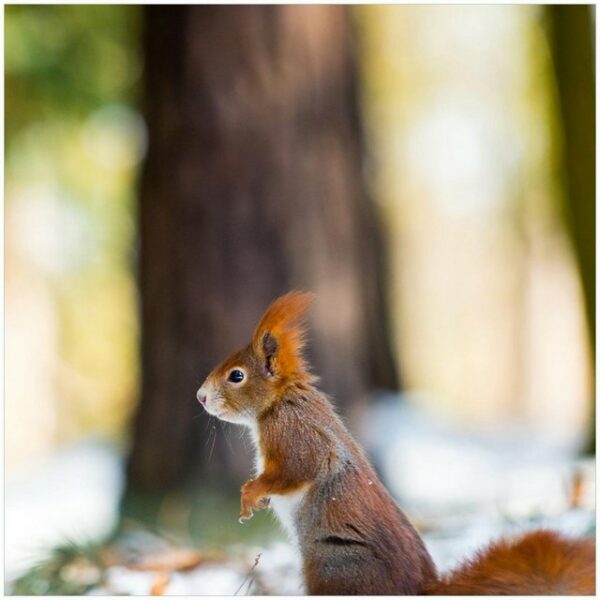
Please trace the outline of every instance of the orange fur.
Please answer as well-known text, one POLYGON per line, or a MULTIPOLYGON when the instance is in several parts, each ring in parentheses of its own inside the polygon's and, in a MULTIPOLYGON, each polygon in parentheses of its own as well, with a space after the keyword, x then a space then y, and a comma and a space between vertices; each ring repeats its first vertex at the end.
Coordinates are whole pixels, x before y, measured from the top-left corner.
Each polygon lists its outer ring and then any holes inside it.
POLYGON ((315 297, 311 293, 297 292, 290 292, 274 301, 266 311, 254 332, 252 338, 252 346, 255 353, 260 356, 265 355, 264 344, 265 336, 271 336, 276 342, 278 347, 272 358, 274 370, 280 379, 300 378, 308 375, 306 365, 302 355, 302 351, 305 343, 305 333, 304 320, 306 312, 315 297))
POLYGON ((554 531, 540 530, 528 533, 514 540, 500 540, 477 553, 475 557, 469 560, 428 589, 427 593, 431 595, 595 595, 595 547, 591 540, 567 538, 554 531))
POLYGON ((302 553, 304 577, 310 594, 365 595, 396 594, 464 595, 593 594, 595 588, 594 545, 589 541, 568 539, 554 532, 542 531, 530 533, 516 540, 496 542, 450 574, 438 580, 435 567, 420 537, 386 490, 361 450, 335 412, 327 398, 317 390, 302 355, 304 340, 303 318, 312 299, 312 294, 292 292, 274 301, 257 325, 249 345, 228 358, 208 376, 198 394, 207 411, 221 419, 248 426, 254 433, 258 470, 255 477, 244 484, 241 491, 241 520, 251 518, 254 510, 266 508, 270 501, 274 510, 283 510, 279 502, 300 497, 294 509, 292 526, 302 553), (241 369, 244 377, 238 381, 231 380, 231 373, 241 369))
POLYGON ((291 477, 285 473, 285 465, 270 457, 266 460, 263 472, 256 478, 248 481, 242 486, 241 495, 241 509, 240 518, 243 520, 251 518, 254 509, 259 510, 268 506, 267 499, 271 494, 285 495, 307 487, 307 481, 291 477))

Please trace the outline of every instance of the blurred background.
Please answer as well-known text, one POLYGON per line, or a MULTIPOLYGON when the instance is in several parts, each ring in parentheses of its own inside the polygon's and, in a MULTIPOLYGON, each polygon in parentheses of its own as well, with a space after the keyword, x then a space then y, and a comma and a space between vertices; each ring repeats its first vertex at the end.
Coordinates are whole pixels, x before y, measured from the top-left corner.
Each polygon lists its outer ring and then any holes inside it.
POLYGON ((5 11, 5 567, 8 593, 214 593, 295 591, 293 579, 276 577, 297 559, 270 517, 262 513, 242 527, 237 524, 239 486, 251 475, 250 447, 239 430, 206 418, 194 393, 213 366, 248 340, 255 321, 272 298, 294 287, 318 294, 310 322, 310 358, 351 430, 362 440, 387 485, 419 527, 440 567, 447 567, 496 534, 544 522, 578 535, 594 533, 595 201, 595 9, 588 6, 109 6, 6 6, 5 11))

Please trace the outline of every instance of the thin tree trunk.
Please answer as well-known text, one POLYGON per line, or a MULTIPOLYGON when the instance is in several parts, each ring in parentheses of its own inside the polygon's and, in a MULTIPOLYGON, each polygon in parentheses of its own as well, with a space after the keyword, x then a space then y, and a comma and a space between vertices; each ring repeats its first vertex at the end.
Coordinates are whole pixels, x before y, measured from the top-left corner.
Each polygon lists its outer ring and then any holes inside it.
POLYGON ((355 73, 347 10, 341 6, 253 6, 219 7, 182 5, 146 7, 146 116, 149 133, 149 150, 142 180, 140 208, 140 265, 142 381, 128 473, 131 486, 162 487, 178 482, 192 469, 206 481, 249 474, 248 451, 231 435, 231 448, 223 436, 217 436, 212 452, 205 416, 195 401, 195 391, 213 366, 248 341, 254 323, 273 297, 294 288, 316 291, 317 301, 311 315, 310 353, 324 390, 333 394, 343 413, 362 403, 373 385, 396 386, 382 295, 382 262, 377 220, 365 194, 362 173, 363 150, 356 102, 355 73))
MULTIPOLYGON (((592 358, 595 357, 595 186, 595 94, 593 31, 591 6, 554 5, 547 8, 549 19, 549 38, 552 54, 561 122, 562 152, 562 162, 560 175, 563 192, 563 215, 574 249, 583 289, 588 332, 592 358)), ((590 422, 590 431, 587 451, 595 452, 595 420, 592 414, 590 422)))

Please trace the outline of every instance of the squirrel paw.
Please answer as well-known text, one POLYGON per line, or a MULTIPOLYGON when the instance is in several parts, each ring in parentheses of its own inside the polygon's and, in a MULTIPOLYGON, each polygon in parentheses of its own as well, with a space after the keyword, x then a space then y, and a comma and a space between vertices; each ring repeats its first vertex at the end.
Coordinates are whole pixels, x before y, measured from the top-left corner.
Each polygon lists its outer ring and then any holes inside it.
POLYGON ((253 510, 259 510, 268 508, 270 505, 270 497, 262 497, 250 508, 245 504, 238 518, 238 523, 242 524, 253 517, 253 510))
POLYGON ((270 505, 270 497, 266 496, 265 496, 258 501, 255 508, 260 510, 261 509, 265 509, 269 507, 270 505))
POLYGON ((241 512, 238 518, 238 523, 242 524, 246 521, 250 520, 253 516, 253 514, 252 510, 248 510, 250 511, 241 512))

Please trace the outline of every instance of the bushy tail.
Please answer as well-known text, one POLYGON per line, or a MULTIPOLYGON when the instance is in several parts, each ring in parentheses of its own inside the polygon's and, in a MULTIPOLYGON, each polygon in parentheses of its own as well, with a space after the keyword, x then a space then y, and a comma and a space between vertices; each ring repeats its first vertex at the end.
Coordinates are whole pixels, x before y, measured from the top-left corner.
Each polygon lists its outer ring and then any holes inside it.
POLYGON ((492 544, 426 590, 427 595, 595 595, 595 545, 591 539, 571 539, 551 531, 541 530, 526 534, 512 541, 502 540, 492 544))

